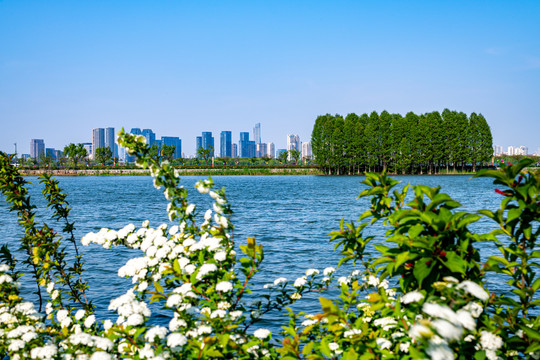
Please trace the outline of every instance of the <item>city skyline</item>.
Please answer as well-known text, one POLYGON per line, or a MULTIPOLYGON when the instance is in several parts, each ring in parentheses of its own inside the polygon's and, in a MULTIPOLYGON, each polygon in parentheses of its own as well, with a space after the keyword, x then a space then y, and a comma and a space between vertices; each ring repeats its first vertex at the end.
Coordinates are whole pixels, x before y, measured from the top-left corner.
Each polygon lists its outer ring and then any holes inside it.
POLYGON ((494 143, 506 147, 520 144, 534 150, 539 146, 537 138, 540 128, 536 105, 540 90, 540 49, 537 38, 540 28, 540 2, 525 0, 514 6, 501 1, 452 3, 419 1, 405 2, 325 2, 293 3, 281 1, 266 3, 239 1, 231 3, 139 2, 131 4, 111 2, 105 4, 51 1, 44 3, 32 0, 22 2, 0 1, 0 117, 3 127, 0 137, 0 150, 12 153, 16 142, 21 148, 31 139, 42 138, 52 147, 59 148, 67 136, 74 142, 88 142, 87 129, 105 125, 119 129, 124 126, 154 129, 159 134, 181 134, 186 149, 194 148, 196 136, 203 130, 219 134, 224 125, 235 134, 252 130, 255 123, 264 124, 263 141, 274 141, 277 148, 285 148, 283 133, 294 133, 309 140, 316 116, 328 113, 346 115, 353 112, 423 113, 447 109, 484 115, 492 129, 494 143), (338 26, 322 26, 321 19, 334 19, 338 26))

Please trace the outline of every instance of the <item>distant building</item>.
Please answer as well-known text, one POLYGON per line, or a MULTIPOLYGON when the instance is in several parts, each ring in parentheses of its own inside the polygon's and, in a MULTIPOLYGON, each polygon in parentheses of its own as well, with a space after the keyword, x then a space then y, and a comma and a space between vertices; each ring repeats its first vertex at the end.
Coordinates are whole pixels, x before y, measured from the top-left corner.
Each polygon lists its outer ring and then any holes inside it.
POLYGON ((142 135, 142 132, 140 128, 132 128, 130 132, 131 134, 136 135, 142 135))
POLYGON ((267 148, 268 152, 268 156, 271 158, 275 158, 275 144, 273 142, 269 142, 271 143, 268 143, 267 148))
POLYGON ((254 128, 253 130, 254 140, 255 144, 260 144, 261 142, 261 124, 259 123, 257 123, 254 128))
POLYGON ((312 153, 311 144, 310 142, 306 142, 302 144, 302 158, 303 160, 307 159, 308 160, 312 159, 312 153))
POLYGON ((87 153, 87 157, 89 157, 90 158, 93 152, 92 143, 82 143, 83 147, 86 149, 87 153))
POLYGON ((265 143, 257 143, 256 146, 256 157, 260 158, 269 156, 268 155, 267 148, 267 144, 265 143))
MULTIPOLYGON (((300 139, 298 135, 288 134, 287 137, 287 151, 294 150, 301 152, 301 146, 300 139)), ((290 154, 290 152, 288 158, 290 161, 292 158, 290 154)))
POLYGON ((53 148, 46 148, 45 151, 45 156, 50 158, 50 159, 54 161, 58 160, 57 155, 57 151, 53 148))
MULTIPOLYGON (((127 163, 131 163, 135 161, 135 157, 133 155, 129 155, 125 149, 124 150, 124 162, 127 163)), ((142 132, 140 128, 132 128, 130 131, 131 134, 136 135, 142 135, 142 132)))
POLYGON ((494 148, 494 155, 497 156, 502 155, 503 153, 503 147, 499 145, 495 145, 494 148))
POLYGON ((255 157, 255 153, 256 149, 255 145, 255 141, 250 141, 249 138, 249 132, 241 132, 240 135, 240 139, 238 149, 239 147, 239 156, 241 157, 245 157, 250 158, 255 157))
POLYGON ((148 146, 152 146, 155 143, 156 139, 156 134, 150 129, 143 129, 141 135, 143 135, 146 139, 146 143, 148 146))
POLYGON ((208 149, 212 149, 210 156, 210 157, 214 157, 215 152, 214 139, 212 135, 212 132, 202 132, 202 136, 197 136, 196 139, 196 149, 195 154, 197 154, 199 148, 208 149))
POLYGON ((42 139, 31 139, 30 144, 30 157, 33 159, 39 160, 41 157, 45 155, 45 147, 44 140, 42 139))
POLYGON ((223 157, 232 157, 233 144, 232 143, 232 132, 230 131, 222 131, 220 135, 220 156, 223 157))
POLYGON ((178 137, 162 136, 161 139, 161 143, 162 145, 173 146, 175 147, 175 152, 174 150, 173 158, 181 158, 182 156, 182 143, 180 138, 178 137))
POLYGON ((90 158, 93 159, 95 158, 95 153, 98 148, 106 147, 105 146, 105 129, 103 128, 95 128, 92 133, 93 133, 92 149, 92 153, 90 154, 90 158))
POLYGON ((235 143, 233 143, 232 146, 232 156, 233 158, 237 158, 238 156, 238 145, 235 143))
POLYGON ((112 156, 112 158, 117 158, 118 156, 118 151, 115 140, 115 130, 113 127, 112 127, 105 128, 104 146, 110 148, 112 156))

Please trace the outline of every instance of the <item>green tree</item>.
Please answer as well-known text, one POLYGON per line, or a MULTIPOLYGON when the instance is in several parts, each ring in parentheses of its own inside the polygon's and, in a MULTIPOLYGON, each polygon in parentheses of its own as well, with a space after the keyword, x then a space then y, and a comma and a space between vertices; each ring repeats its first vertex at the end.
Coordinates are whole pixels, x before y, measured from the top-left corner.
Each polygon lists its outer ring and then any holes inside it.
POLYGON ((479 161, 484 162, 489 162, 493 154, 493 140, 491 130, 486 120, 482 114, 479 114, 477 119, 478 123, 478 129, 480 136, 480 140, 481 142, 479 148, 480 155, 479 157, 479 161))
POLYGON ((208 161, 210 157, 214 150, 212 146, 210 146, 206 149, 200 146, 197 150, 197 157, 204 159, 205 163, 208 164, 208 161))
POLYGON ((289 156, 294 163, 294 165, 297 165, 299 160, 300 160, 301 154, 301 153, 299 150, 295 149, 290 149, 289 151, 288 149, 289 156))
POLYGON ((161 148, 161 157, 169 161, 172 161, 175 151, 175 146, 173 145, 169 145, 163 144, 161 148))
POLYGON ((99 163, 103 164, 103 165, 112 158, 112 152, 110 148, 108 147, 100 147, 95 150, 94 159, 99 163))
POLYGON ((70 143, 70 144, 64 147, 63 154, 68 157, 72 160, 75 167, 77 166, 78 162, 87 157, 88 156, 88 152, 87 151, 82 143, 74 144, 75 143, 70 143))

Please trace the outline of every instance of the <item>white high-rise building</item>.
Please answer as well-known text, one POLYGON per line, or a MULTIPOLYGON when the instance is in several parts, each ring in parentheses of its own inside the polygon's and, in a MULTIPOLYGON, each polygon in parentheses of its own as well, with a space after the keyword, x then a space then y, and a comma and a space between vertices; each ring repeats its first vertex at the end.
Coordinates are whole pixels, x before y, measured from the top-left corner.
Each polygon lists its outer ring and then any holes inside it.
POLYGON ((508 146, 507 156, 508 155, 514 155, 514 153, 515 151, 513 146, 508 146))
POLYGON ((306 142, 302 144, 302 159, 305 160, 310 160, 312 157, 312 153, 311 144, 310 142, 306 142))
POLYGON ((503 153, 503 147, 500 145, 495 145, 494 148, 494 155, 497 156, 502 155, 503 153))
POLYGON ((259 123, 257 123, 254 128, 253 131, 254 138, 255 144, 257 144, 261 143, 261 124, 259 123))
POLYGON ((267 144, 268 154, 269 157, 271 158, 275 158, 275 144, 272 142, 271 142, 267 144))
POLYGON ((256 146, 256 156, 260 158, 268 156, 267 145, 266 143, 257 143, 256 146))
MULTIPOLYGON (((301 144, 300 139, 298 135, 288 134, 287 137, 287 151, 293 150, 301 151, 301 144)), ((288 156, 289 162, 292 158, 290 154, 290 152, 288 156)))

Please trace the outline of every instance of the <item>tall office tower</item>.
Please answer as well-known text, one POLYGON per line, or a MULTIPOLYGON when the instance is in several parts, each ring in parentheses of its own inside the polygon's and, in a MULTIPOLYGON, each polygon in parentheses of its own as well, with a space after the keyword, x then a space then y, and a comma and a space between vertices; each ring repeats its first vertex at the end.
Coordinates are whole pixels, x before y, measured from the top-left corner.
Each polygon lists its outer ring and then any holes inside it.
POLYGON ((235 143, 233 143, 232 146, 232 156, 233 158, 237 158, 238 156, 238 145, 235 143))
POLYGON ((238 146, 239 153, 239 157, 250 157, 248 156, 249 148, 249 132, 240 132, 240 138, 238 146))
POLYGON ((256 144, 256 157, 260 158, 269 156, 268 155, 267 150, 267 144, 265 143, 260 143, 256 144))
POLYGON ((31 139, 30 144, 30 157, 33 159, 39 159, 43 156, 45 155, 45 147, 44 140, 42 139, 31 139))
MULTIPOLYGON (((287 151, 293 150, 301 151, 300 139, 298 135, 288 134, 287 137, 287 151)), ((289 152, 289 155, 288 160, 291 160, 292 158, 289 152)))
POLYGON ((253 130, 254 138, 255 143, 257 144, 261 143, 261 124, 259 123, 257 123, 254 128, 253 130))
POLYGON ((93 130, 92 153, 90 157, 93 159, 95 158, 95 153, 98 148, 105 147, 105 129, 103 128, 97 128, 93 130))
POLYGON ((210 157, 214 157, 215 152, 214 139, 212 135, 212 132, 202 132, 202 147, 205 149, 210 149, 212 150, 210 156, 210 157))
POLYGON ((112 156, 112 158, 114 158, 118 157, 118 153, 115 144, 116 146, 115 139, 115 129, 111 127, 107 127, 109 128, 105 128, 105 136, 104 140, 105 140, 104 146, 110 148, 112 156))
POLYGON ((53 148, 46 148, 45 151, 45 155, 52 160, 57 160, 56 155, 56 150, 53 148))
POLYGON ((151 146, 155 143, 156 137, 155 133, 150 129, 144 129, 142 130, 142 134, 146 139, 146 141, 147 145, 151 146))
POLYGON ((268 156, 271 158, 275 158, 275 144, 273 142, 269 142, 267 146, 268 152, 268 156))
POLYGON ((305 159, 310 160, 312 157, 312 153, 311 144, 310 142, 306 142, 302 144, 302 159, 305 160, 305 159))
POLYGON ((222 131, 220 135, 220 156, 223 157, 232 157, 232 132, 230 131, 222 131))
POLYGON ((513 155, 515 154, 514 149, 514 147, 512 146, 508 146, 507 156, 508 155, 513 155))
POLYGON ((197 136, 196 138, 196 142, 195 153, 196 155, 198 151, 202 146, 202 138, 201 136, 197 136))
POLYGON ((142 135, 142 132, 140 128, 132 128, 130 132, 131 134, 138 135, 142 135))
POLYGON ((182 150, 181 139, 178 137, 174 137, 162 136, 161 139, 161 143, 162 145, 173 146, 175 147, 175 150, 173 154, 173 158, 181 158, 182 156, 182 150))

